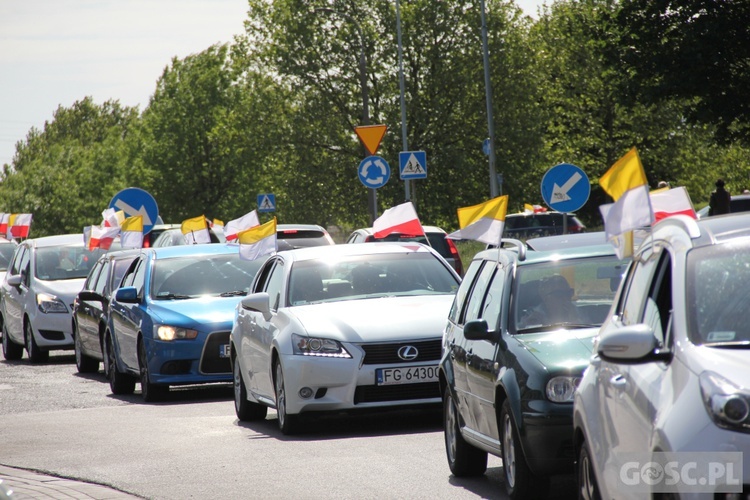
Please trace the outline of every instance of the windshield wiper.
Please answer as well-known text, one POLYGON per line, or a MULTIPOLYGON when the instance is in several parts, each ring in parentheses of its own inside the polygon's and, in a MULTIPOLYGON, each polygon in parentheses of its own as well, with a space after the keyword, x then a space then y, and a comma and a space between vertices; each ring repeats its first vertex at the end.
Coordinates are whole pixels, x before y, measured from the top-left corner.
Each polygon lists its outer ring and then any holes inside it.
POLYGON ((737 349, 750 348, 750 341, 744 340, 742 341, 718 342, 705 343, 702 345, 709 347, 724 348, 737 349))
POLYGON ((519 334, 530 333, 535 333, 545 331, 551 331, 561 329, 570 329, 593 328, 597 328, 601 326, 597 324, 588 324, 566 323, 554 323, 556 324, 541 325, 537 325, 520 329, 515 332, 519 334))
POLYGON ((241 290, 234 290, 236 291, 231 291, 223 292, 218 296, 222 297, 242 296, 246 296, 248 292, 241 290))
POLYGON ((170 292, 166 292, 168 293, 159 293, 156 297, 157 300, 167 300, 174 299, 176 300, 189 299, 193 297, 189 295, 180 294, 177 294, 170 292))

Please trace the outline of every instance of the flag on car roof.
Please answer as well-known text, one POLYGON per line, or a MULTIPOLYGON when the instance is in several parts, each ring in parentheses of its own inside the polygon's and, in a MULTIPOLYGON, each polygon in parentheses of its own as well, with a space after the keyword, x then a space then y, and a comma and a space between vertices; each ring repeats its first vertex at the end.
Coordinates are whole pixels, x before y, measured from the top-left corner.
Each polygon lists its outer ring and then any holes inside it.
POLYGON ((243 231, 238 234, 237 239, 239 243, 239 255, 242 260, 254 260, 265 255, 271 254, 277 251, 276 217, 274 219, 264 224, 243 231))
POLYGON ((184 220, 181 225, 181 230, 185 238, 187 244, 191 244, 210 243, 211 241, 210 235, 207 222, 205 216, 203 215, 193 218, 184 220))
POLYGON ((254 210, 237 219, 232 220, 227 223, 224 229, 224 233, 227 241, 233 241, 237 239, 239 233, 249 229, 261 225, 256 210, 254 210))
POLYGON ((381 238, 393 233, 397 233, 409 235, 425 235, 424 230, 419 220, 415 209, 411 201, 407 202, 385 210, 382 215, 373 222, 373 234, 375 238, 381 238))
POLYGON ((125 219, 125 215, 124 211, 120 210, 116 211, 112 208, 108 208, 102 212, 102 227, 119 227, 125 219))
POLYGON ((8 213, 3 213, 1 214, 0 215, 0 237, 1 237, 5 238, 8 232, 8 225, 10 214, 8 213))
MULTIPOLYGON (((119 225, 115 227, 107 227, 93 226, 89 227, 87 247, 90 251, 99 248, 109 250, 113 241, 120 233, 120 227, 119 225)), ((86 231, 83 232, 86 236, 86 231)))
POLYGON ((540 205, 524 204, 524 213, 528 214, 537 213, 543 213, 547 211, 548 210, 540 205))
POLYGON ((504 195, 480 204, 468 207, 460 208, 457 211, 460 230, 451 233, 447 237, 453 239, 467 239, 479 241, 488 244, 499 245, 501 240, 507 211, 508 199, 508 195, 504 195))
POLYGON ((614 164, 599 180, 600 187, 616 201, 608 207, 599 207, 603 215, 605 211, 604 226, 607 239, 611 240, 613 236, 620 235, 628 231, 650 225, 653 219, 653 214, 650 201, 646 175, 635 146, 614 164))
POLYGON ((120 234, 122 248, 142 248, 143 244, 143 216, 139 215, 126 218, 122 223, 120 227, 121 232, 120 234))
POLYGON ((12 216, 12 220, 9 225, 9 230, 12 237, 17 238, 27 238, 29 233, 30 227, 32 220, 32 214, 15 214, 12 216))
POLYGON ((677 187, 672 189, 666 188, 653 191, 650 192, 650 198, 654 216, 654 223, 655 223, 667 217, 677 215, 685 215, 697 220, 697 216, 686 188, 684 187, 677 187))

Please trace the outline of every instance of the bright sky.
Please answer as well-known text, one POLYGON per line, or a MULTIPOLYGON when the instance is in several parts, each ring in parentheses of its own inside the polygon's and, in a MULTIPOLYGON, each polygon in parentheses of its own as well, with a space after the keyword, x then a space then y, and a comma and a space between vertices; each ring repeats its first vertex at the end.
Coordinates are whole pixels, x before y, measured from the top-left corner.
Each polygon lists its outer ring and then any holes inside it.
MULTIPOLYGON (((200 52, 213 44, 231 41, 234 35, 242 33, 247 10, 247 0, 0 0, 0 165, 11 162, 17 141, 24 140, 31 127, 43 128, 45 121, 51 121, 58 106, 68 107, 90 95, 98 105, 109 99, 119 100, 121 105, 145 107, 164 68, 170 64, 172 57, 180 58, 200 52)), ((537 7, 545 0, 515 0, 527 14, 536 17, 537 7)))

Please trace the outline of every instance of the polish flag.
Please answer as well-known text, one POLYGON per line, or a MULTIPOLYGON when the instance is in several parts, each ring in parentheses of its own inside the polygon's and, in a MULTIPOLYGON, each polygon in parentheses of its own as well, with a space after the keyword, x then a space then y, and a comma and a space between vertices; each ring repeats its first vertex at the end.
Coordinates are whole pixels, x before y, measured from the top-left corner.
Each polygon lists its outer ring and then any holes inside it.
POLYGON ((108 208, 102 212, 103 223, 101 224, 105 227, 117 227, 119 228, 125 219, 125 215, 122 210, 116 211, 112 208, 108 208))
POLYGON ((654 223, 655 223, 667 217, 675 215, 686 215, 697 220, 697 215, 694 209, 688 193, 685 187, 676 187, 676 188, 654 191, 650 193, 651 203, 654 215, 654 223))
POLYGON ((104 250, 109 250, 113 241, 120 233, 120 227, 106 227, 92 226, 90 229, 90 235, 88 243, 88 249, 93 250, 96 248, 100 248, 104 250))
POLYGON ((0 237, 4 237, 6 236, 8 232, 8 228, 9 220, 11 214, 7 213, 4 213, 0 215, 0 237))
POLYGON ((373 236, 376 238, 382 238, 392 233, 397 233, 409 235, 425 235, 424 231, 420 223, 415 209, 412 203, 409 201, 388 209, 377 219, 373 223, 373 236))
POLYGON ((240 218, 229 221, 224 228, 225 237, 227 241, 232 241, 237 239, 239 233, 260 225, 260 222, 256 210, 253 210, 240 218))
POLYGON ((27 238, 29 233, 30 227, 32 220, 32 214, 17 214, 10 229, 11 237, 18 238, 27 238))

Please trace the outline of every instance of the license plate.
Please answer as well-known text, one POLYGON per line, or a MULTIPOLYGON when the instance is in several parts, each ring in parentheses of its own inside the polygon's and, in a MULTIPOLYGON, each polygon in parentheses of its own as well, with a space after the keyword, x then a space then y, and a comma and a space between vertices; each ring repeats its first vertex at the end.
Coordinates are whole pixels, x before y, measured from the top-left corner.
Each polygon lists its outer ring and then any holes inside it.
POLYGON ((230 344, 221 344, 219 348, 219 357, 222 358, 229 358, 230 356, 230 344))
POLYGON ((392 385, 418 383, 431 382, 439 380, 438 373, 438 365, 430 365, 428 366, 416 366, 397 368, 385 368, 376 370, 376 381, 377 385, 392 385))

